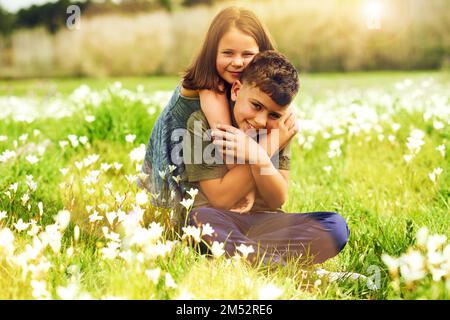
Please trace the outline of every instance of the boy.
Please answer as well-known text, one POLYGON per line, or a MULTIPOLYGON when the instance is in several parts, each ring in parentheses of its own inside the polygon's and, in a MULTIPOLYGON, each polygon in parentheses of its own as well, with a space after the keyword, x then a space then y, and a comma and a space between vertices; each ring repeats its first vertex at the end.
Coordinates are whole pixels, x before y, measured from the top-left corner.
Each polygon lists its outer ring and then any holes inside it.
POLYGON ((225 251, 231 257, 240 245, 251 246, 255 250, 248 255, 249 260, 255 262, 261 257, 266 261, 281 261, 289 257, 309 256, 314 263, 320 263, 336 255, 346 244, 348 237, 348 229, 344 219, 338 214, 331 212, 318 212, 303 214, 284 213, 281 208, 287 197, 290 162, 289 142, 297 131, 293 114, 290 104, 298 92, 298 73, 282 54, 272 51, 266 51, 256 55, 244 71, 240 80, 234 82, 231 91, 233 127, 222 125, 212 132, 215 148, 212 161, 207 157, 211 144, 211 139, 205 140, 210 128, 202 111, 193 112, 187 123, 187 135, 184 140, 183 152, 186 169, 187 185, 199 189, 192 209, 187 218, 188 224, 199 227, 209 223, 215 231, 212 235, 207 235, 202 238, 210 245, 215 241, 225 243, 225 251), (256 190, 256 198, 250 210, 241 214, 230 210, 252 190, 256 190), (229 159, 239 160, 238 164, 228 170, 226 164, 221 163, 222 156, 218 153, 222 153, 229 159), (268 129, 269 135, 257 135, 261 143, 257 143, 247 133, 268 129), (275 146, 269 146, 266 139, 276 141, 275 146))

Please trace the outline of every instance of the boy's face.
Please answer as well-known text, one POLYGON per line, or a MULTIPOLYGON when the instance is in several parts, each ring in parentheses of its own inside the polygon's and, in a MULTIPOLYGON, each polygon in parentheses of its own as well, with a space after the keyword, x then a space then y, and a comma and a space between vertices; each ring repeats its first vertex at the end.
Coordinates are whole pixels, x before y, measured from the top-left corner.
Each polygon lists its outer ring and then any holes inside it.
POLYGON ((239 81, 234 81, 231 92, 231 99, 235 101, 234 112, 234 116, 239 129, 245 132, 250 129, 271 129, 276 122, 284 115, 287 113, 289 108, 287 106, 283 107, 274 102, 269 95, 265 93, 258 88, 247 83, 243 84, 239 81))

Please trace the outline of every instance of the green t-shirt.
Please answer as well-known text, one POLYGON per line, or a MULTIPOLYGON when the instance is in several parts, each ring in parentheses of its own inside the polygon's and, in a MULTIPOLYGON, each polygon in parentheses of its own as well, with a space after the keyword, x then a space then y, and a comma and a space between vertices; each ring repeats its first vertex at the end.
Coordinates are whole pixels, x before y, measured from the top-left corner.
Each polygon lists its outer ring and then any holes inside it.
MULTIPOLYGON (((186 168, 186 184, 199 190, 194 203, 193 208, 204 207, 211 207, 206 195, 202 192, 199 185, 199 181, 221 178, 228 172, 226 165, 221 163, 221 155, 214 152, 214 144, 212 144, 210 134, 210 127, 206 118, 203 112, 200 110, 191 114, 187 122, 187 132, 189 136, 183 138, 183 151, 184 161, 186 168), (204 158, 204 153, 212 156, 209 158, 204 158), (201 141, 201 143, 196 142, 194 141, 201 141)), ((290 170, 290 144, 289 144, 279 152, 279 157, 273 156, 271 160, 275 167, 281 170, 290 170)), ((252 211, 272 211, 261 197, 257 191, 256 196, 252 211)), ((281 212, 281 207, 276 210, 281 212)))

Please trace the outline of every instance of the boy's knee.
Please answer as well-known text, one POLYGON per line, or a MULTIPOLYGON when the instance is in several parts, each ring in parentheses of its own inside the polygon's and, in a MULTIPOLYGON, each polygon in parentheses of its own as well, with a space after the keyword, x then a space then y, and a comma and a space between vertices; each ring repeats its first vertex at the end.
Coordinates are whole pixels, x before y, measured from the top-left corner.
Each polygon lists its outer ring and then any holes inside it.
POLYGON ((333 212, 315 212, 313 215, 314 219, 320 222, 323 227, 330 233, 333 238, 335 242, 337 251, 340 252, 345 246, 348 240, 349 234, 349 230, 347 224, 345 220, 342 216, 337 213, 333 212))
POLYGON ((199 207, 201 208, 192 209, 188 216, 189 225, 193 225, 198 226, 206 223, 205 218, 211 215, 211 212, 212 208, 204 207, 199 207))
POLYGON ((339 253, 342 249, 343 249, 348 241, 349 235, 349 229, 347 224, 345 220, 342 216, 337 213, 332 212, 328 219, 328 226, 333 237, 336 243, 337 248, 339 253))

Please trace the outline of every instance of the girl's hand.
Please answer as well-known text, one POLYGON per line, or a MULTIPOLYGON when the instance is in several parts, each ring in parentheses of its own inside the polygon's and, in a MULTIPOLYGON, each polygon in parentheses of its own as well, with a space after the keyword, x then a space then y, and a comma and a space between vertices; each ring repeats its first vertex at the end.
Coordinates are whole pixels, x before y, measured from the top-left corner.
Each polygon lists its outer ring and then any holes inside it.
POLYGON ((248 214, 253 206, 256 196, 255 191, 253 190, 249 193, 236 204, 229 210, 235 212, 242 214, 248 214))
POLYGON ((212 135, 214 138, 213 142, 226 157, 242 161, 240 163, 262 164, 270 161, 266 151, 254 140, 249 136, 237 128, 227 125, 218 125, 217 129, 212 131, 212 135))

